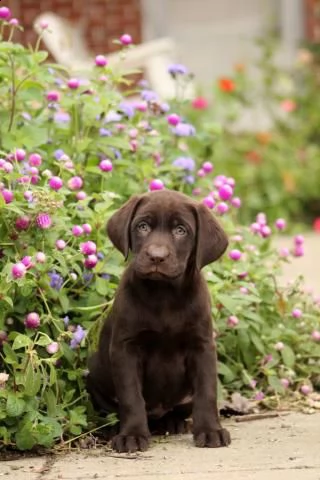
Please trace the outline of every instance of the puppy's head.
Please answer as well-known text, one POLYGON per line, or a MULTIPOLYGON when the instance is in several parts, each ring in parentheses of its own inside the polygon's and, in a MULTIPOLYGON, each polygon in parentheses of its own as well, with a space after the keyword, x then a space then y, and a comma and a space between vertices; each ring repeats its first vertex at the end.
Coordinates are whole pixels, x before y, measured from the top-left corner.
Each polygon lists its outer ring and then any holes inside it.
POLYGON ((165 281, 171 281, 183 276, 189 267, 201 268, 219 258, 227 248, 228 242, 227 237, 220 225, 207 208, 184 195, 174 191, 164 190, 133 197, 122 206, 110 219, 107 226, 108 236, 117 249, 127 258, 129 251, 133 253, 133 267, 135 272, 139 277, 165 281))

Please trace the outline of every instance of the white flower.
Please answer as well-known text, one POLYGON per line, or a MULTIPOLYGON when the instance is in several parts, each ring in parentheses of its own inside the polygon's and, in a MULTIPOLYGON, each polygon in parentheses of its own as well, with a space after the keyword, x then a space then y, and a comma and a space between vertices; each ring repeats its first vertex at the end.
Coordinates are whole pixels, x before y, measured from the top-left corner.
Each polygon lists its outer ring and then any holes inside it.
POLYGON ((6 373, 2 372, 0 372, 0 386, 4 385, 5 384, 9 377, 10 376, 6 373))

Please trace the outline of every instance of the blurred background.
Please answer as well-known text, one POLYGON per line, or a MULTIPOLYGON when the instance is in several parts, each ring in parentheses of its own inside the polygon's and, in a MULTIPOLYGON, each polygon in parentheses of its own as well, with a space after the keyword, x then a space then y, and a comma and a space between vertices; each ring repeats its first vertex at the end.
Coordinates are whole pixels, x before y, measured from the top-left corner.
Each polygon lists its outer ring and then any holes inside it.
POLYGON ((207 84, 215 77, 230 72, 236 62, 248 63, 255 54, 253 39, 264 31, 272 29, 278 32, 281 42, 279 57, 282 62, 290 62, 294 57, 297 46, 302 40, 313 40, 319 38, 319 25, 317 19, 320 3, 315 0, 160 0, 40 0, 10 0, 6 3, 25 28, 19 40, 26 44, 34 42, 36 35, 33 29, 33 23, 40 13, 51 11, 75 23, 81 22, 86 42, 90 50, 95 54, 111 52, 118 48, 112 41, 125 32, 130 34, 136 43, 148 41, 155 38, 170 37, 175 41, 178 47, 180 61, 188 65, 200 83, 207 84))

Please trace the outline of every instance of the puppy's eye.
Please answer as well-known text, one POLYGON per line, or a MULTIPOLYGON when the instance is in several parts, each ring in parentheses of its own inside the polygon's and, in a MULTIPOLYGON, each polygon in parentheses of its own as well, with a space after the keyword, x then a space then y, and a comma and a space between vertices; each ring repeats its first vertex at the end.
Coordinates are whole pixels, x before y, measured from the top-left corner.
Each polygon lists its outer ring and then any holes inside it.
POLYGON ((174 234, 178 236, 183 236, 187 234, 187 229, 182 225, 178 225, 174 230, 174 234))
POLYGON ((136 228, 137 228, 138 231, 142 233, 146 233, 150 232, 151 228, 150 226, 147 222, 143 221, 139 223, 136 228))

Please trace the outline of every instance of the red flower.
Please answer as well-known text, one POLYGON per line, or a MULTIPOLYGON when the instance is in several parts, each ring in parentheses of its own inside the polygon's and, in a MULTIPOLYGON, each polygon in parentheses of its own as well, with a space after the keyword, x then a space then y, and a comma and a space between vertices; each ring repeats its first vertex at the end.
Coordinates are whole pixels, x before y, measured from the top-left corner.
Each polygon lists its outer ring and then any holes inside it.
POLYGON ((261 154, 256 151, 252 150, 252 151, 246 153, 246 159, 251 163, 256 165, 261 163, 262 159, 261 154))
POLYGON ((313 225, 313 230, 318 233, 320 233, 320 217, 318 217, 314 220, 313 225))
POLYGON ((203 97, 199 96, 200 97, 196 97, 192 102, 192 106, 194 109, 203 110, 207 109, 208 105, 208 101, 203 97))
POLYGON ((221 91, 226 92, 233 92, 235 89, 235 83, 232 79, 228 78, 221 78, 219 81, 219 87, 221 91))

